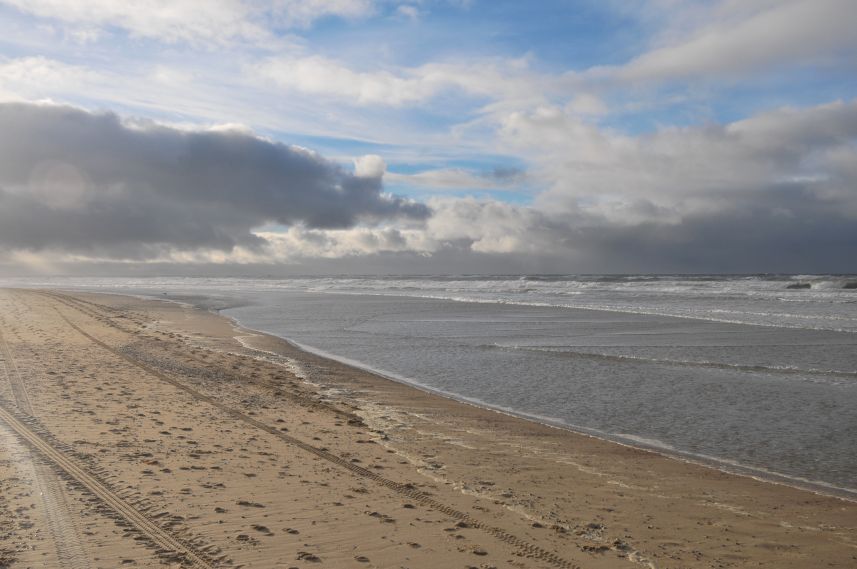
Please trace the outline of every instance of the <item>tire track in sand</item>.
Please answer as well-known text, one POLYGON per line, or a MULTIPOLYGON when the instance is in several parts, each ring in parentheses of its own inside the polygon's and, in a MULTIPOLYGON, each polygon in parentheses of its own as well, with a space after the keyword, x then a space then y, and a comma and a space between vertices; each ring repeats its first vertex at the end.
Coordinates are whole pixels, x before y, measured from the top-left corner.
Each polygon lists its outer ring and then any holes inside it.
MULTIPOLYGON (((166 375, 162 372, 123 353, 90 334, 67 318, 59 309, 55 308, 60 317, 72 328, 97 345, 152 376, 177 388, 197 399, 215 407, 234 419, 264 431, 292 445, 346 470, 356 476, 367 479, 420 503, 422 505, 439 511, 518 549, 524 557, 543 561, 562 569, 580 569, 580 567, 552 552, 450 506, 417 489, 413 484, 396 482, 283 432, 225 404, 220 401, 166 375)), ((55 293, 41 293, 45 296, 126 333, 130 332, 112 324, 107 316, 93 314, 94 310, 90 308, 79 308, 71 303, 76 299, 55 293)))
MULTIPOLYGON (((89 555, 84 546, 75 516, 71 510, 61 481, 48 466, 37 460, 31 460, 35 488, 43 503, 47 526, 56 550, 57 557, 60 567, 74 569, 86 569, 92 566, 89 555)), ((17 407, 26 414, 33 415, 32 406, 16 361, 0 328, 0 357, 4 373, 10 386, 17 407)))
POLYGON ((205 569, 210 569, 215 566, 202 554, 183 540, 171 535, 160 527, 152 520, 127 503, 109 488, 109 486, 69 456, 69 453, 63 450, 38 423, 34 418, 13 409, 7 400, 0 398, 0 418, 29 447, 54 465, 100 500, 102 504, 117 514, 159 548, 159 553, 166 554, 174 553, 176 557, 189 566, 205 569))
MULTIPOLYGON (((100 500, 101 504, 139 531, 141 535, 156 547, 160 556, 179 560, 190 567, 209 569, 214 567, 211 561, 193 545, 161 528, 157 523, 125 501, 102 479, 70 456, 74 451, 55 440, 51 434, 40 425, 32 413, 32 408, 21 378, 17 364, 0 331, 0 353, 4 361, 4 368, 16 400, 14 406, 4 398, 0 398, 0 419, 33 451, 52 464, 100 500)), ((70 539, 69 531, 77 531, 76 525, 69 528, 69 509, 56 474, 45 465, 34 462, 34 466, 53 478, 57 485, 57 489, 39 489, 45 499, 52 533, 56 522, 58 535, 57 548, 62 541, 65 549, 60 553, 60 566, 74 569, 91 567, 90 561, 83 550, 82 542, 78 535, 76 543, 70 539), (63 511, 67 514, 52 523, 50 519, 63 511)))

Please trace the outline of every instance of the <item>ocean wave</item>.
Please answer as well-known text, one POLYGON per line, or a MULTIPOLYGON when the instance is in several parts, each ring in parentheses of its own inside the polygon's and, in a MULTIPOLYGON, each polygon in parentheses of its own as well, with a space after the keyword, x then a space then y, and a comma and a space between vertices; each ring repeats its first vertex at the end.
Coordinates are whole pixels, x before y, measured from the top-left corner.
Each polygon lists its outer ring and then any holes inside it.
POLYGON ((723 323, 857 333, 857 292, 844 288, 857 281, 854 275, 496 275, 434 275, 436 276, 243 278, 198 278, 176 277, 132 278, 63 278, 7 279, 0 282, 13 286, 49 286, 68 288, 175 291, 267 292, 283 290, 343 294, 360 294, 423 298, 463 302, 594 310, 704 320, 723 323), (808 283, 810 288, 788 289, 789 284, 808 283))
POLYGON ((485 346, 506 350, 540 352, 562 357, 632 363, 637 364, 642 363, 677 367, 700 368, 730 370, 755 374, 760 373, 776 375, 805 376, 848 379, 857 380, 857 371, 815 369, 811 368, 807 369, 790 366, 775 366, 752 364, 737 364, 699 360, 686 360, 602 353, 574 350, 558 346, 527 346, 495 344, 485 346))

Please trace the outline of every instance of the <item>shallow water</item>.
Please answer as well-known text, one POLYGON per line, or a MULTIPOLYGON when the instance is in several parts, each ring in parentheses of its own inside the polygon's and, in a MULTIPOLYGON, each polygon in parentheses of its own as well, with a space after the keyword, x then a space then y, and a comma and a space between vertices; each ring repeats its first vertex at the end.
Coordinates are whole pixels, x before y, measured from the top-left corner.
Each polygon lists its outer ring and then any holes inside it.
POLYGON ((253 328, 265 330, 431 388, 564 425, 694 454, 715 457, 754 467, 849 488, 857 487, 857 454, 853 440, 857 440, 857 342, 854 334, 828 331, 784 329, 601 311, 453 302, 442 300, 293 292, 258 298, 259 303, 225 311, 253 328))
POLYGON ((371 279, 300 279, 278 280, 223 279, 93 280, 65 283, 83 287, 146 293, 171 298, 190 293, 212 295, 225 305, 247 303, 224 311, 248 326, 292 339, 300 344, 439 391, 546 421, 628 442, 739 465, 752 474, 774 473, 852 490, 857 489, 857 301, 857 291, 841 288, 852 277, 781 277, 582 277, 371 279), (785 288, 793 282, 809 282, 816 288, 796 290, 785 288))

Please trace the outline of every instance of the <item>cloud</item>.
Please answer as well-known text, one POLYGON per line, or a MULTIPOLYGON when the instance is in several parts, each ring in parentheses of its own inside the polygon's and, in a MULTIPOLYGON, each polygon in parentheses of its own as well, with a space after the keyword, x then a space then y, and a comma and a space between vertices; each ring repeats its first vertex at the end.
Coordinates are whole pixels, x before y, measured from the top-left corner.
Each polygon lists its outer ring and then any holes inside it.
MULTIPOLYGON (((857 211, 853 194, 847 201, 825 197, 812 182, 793 182, 772 185, 725 199, 715 208, 687 213, 674 220, 653 218, 632 223, 607 221, 596 212, 557 212, 488 200, 446 198, 429 202, 434 212, 423 232, 409 238, 409 244, 418 244, 417 253, 443 259, 453 253, 457 259, 471 259, 471 270, 504 273, 527 271, 576 273, 625 272, 792 272, 845 273, 857 271, 857 211)), ((424 266, 444 270, 443 262, 432 263, 425 259, 424 266)))
POLYGON ((565 247, 563 241, 555 239, 561 234, 552 230, 556 224, 540 212, 531 208, 490 200, 478 200, 474 198, 446 199, 431 201, 436 213, 427 223, 427 232, 433 242, 439 247, 464 247, 473 252, 499 254, 541 254, 549 250, 562 251, 565 247))
MULTIPOLYGON (((295 233, 289 249, 328 257, 409 253, 422 257, 425 267, 465 267, 468 257, 483 271, 510 272, 527 266, 550 272, 854 272, 857 268, 857 100, 800 109, 780 108, 728 124, 670 128, 635 137, 600 128, 556 107, 510 116, 501 135, 530 157, 534 167, 526 175, 541 179, 547 188, 530 207, 484 199, 443 197, 427 201, 433 213, 423 224, 403 229, 395 246, 381 238, 369 239, 360 229, 340 231, 302 247, 295 233)), ((433 185, 455 184, 473 173, 441 171, 423 172, 424 181, 433 185)), ((413 185, 421 174, 402 177, 413 185)), ((387 180, 399 181, 394 174, 387 173, 387 180)), ((391 262, 406 264, 399 256, 391 262)))
MULTIPOLYGON (((197 64, 195 59, 167 64, 138 65, 116 62, 116 67, 97 65, 101 57, 88 61, 87 66, 64 63, 56 59, 38 56, 5 59, 0 55, 0 101, 24 101, 47 100, 89 107, 135 109, 135 114, 154 117, 172 124, 181 123, 202 125, 235 122, 237 117, 257 130, 300 133, 311 136, 360 140, 383 138, 389 141, 407 136, 399 124, 380 124, 367 118, 351 116, 329 106, 320 105, 310 97, 289 99, 285 113, 280 106, 270 104, 271 90, 255 81, 245 81, 240 68, 225 69, 197 64)), ((279 104, 284 104, 284 97, 277 95, 279 104)))
POLYGON ((590 93, 580 93, 569 101, 565 106, 565 110, 569 113, 584 116, 594 116, 606 114, 608 112, 608 108, 604 101, 598 97, 590 93))
MULTIPOLYGON (((420 205, 382 193, 385 163, 377 154, 359 157, 352 173, 308 151, 263 140, 244 129, 182 130, 54 105, 0 104, 0 246, 13 258, 30 264, 75 261, 86 264, 108 261, 163 262, 187 266, 299 264, 309 272, 339 259, 354 271, 367 267, 408 270, 515 272, 790 271, 847 272, 857 268, 857 102, 836 102, 806 109, 783 108, 724 125, 672 128, 636 137, 603 130, 555 107, 510 117, 503 135, 526 147, 533 155, 531 176, 543 180, 548 189, 527 206, 476 198, 438 197, 420 205)), ((523 174, 516 169, 500 169, 494 173, 452 172, 463 177, 514 180, 523 174)), ((429 183, 441 184, 446 173, 433 172, 429 183)))
POLYGON ((419 7, 414 5, 408 4, 402 4, 397 7, 395 13, 397 16, 403 19, 409 20, 413 22, 419 20, 423 14, 419 7))
POLYGON ((145 121, 125 121, 110 113, 95 114, 67 106, 10 103, 0 104, 0 247, 9 251, 58 251, 110 258, 148 259, 163 256, 165 251, 231 251, 238 247, 251 251, 266 247, 266 240, 252 231, 267 224, 300 225, 309 228, 342 228, 400 218, 423 219, 430 213, 426 206, 384 194, 380 177, 358 177, 310 151, 264 140, 239 129, 180 130, 145 121))
POLYGON ((275 16, 275 20, 279 25, 306 27, 321 18, 331 16, 350 19, 363 18, 375 12, 375 0, 275 0, 272 4, 272 12, 275 16))
POLYGON ((85 68, 66 64, 40 56, 34 56, 8 60, 0 60, 0 99, 22 99, 35 96, 39 97, 48 92, 77 89, 98 78, 98 74, 85 68))
POLYGON ((323 230, 311 229, 301 226, 295 226, 285 232, 267 233, 260 234, 270 243, 263 254, 253 260, 260 263, 304 261, 319 259, 340 259, 346 257, 362 257, 387 253, 427 253, 436 250, 435 246, 427 241, 424 232, 415 229, 358 227, 339 230, 323 230))
POLYGON ((531 174, 549 188, 537 198, 536 205, 546 211, 561 212, 585 211, 612 223, 674 222, 686 215, 728 207, 734 199, 784 183, 802 179, 817 196, 837 196, 844 211, 854 211, 857 201, 854 179, 842 169, 855 150, 854 141, 857 136, 857 101, 832 103, 804 109, 781 108, 728 124, 662 128, 656 132, 635 137, 593 125, 554 107, 545 107, 529 113, 510 113, 502 123, 501 136, 510 151, 526 153, 536 165, 531 174))
POLYGON ((385 180, 390 183, 395 183, 424 188, 449 191, 490 190, 520 190, 526 175, 521 169, 510 167, 499 167, 482 173, 460 168, 446 168, 427 170, 412 174, 386 173, 385 180))
MULTIPOLYGON (((357 157, 353 173, 306 150, 259 139, 245 128, 179 129, 53 105, 0 104, 0 247, 17 260, 98 262, 112 260, 204 265, 300 263, 309 270, 333 259, 367 258, 367 264, 442 270, 466 269, 468 257, 483 271, 539 270, 552 272, 651 271, 854 271, 857 245, 857 100, 801 109, 783 108, 724 125, 670 128, 635 137, 603 129, 557 107, 509 116, 501 134, 507 144, 519 144, 530 154, 533 167, 526 175, 541 180, 548 188, 529 207, 486 199, 443 197, 418 204, 383 194, 382 179, 394 178, 379 155, 357 157)), ((497 185, 520 179, 522 171, 502 168, 492 172, 430 171, 406 177, 409 183, 441 185, 484 180, 497 185)))
POLYGON ((154 0, 146 2, 129 2, 110 0, 0 0, 1 3, 38 17, 61 21, 91 34, 94 26, 104 29, 117 28, 127 31, 133 37, 156 39, 167 42, 187 42, 197 44, 222 45, 237 41, 246 42, 263 46, 276 44, 276 28, 306 27, 318 19, 328 16, 351 18, 363 17, 371 13, 374 8, 372 0, 270 0, 263 2, 247 0, 154 0))
POLYGON ((524 257, 544 259, 542 266, 558 272, 747 271, 799 271, 848 272, 857 269, 857 117, 857 101, 837 102, 802 109, 781 108, 727 124, 664 129, 636 137, 597 127, 560 108, 544 107, 530 113, 511 113, 500 131, 507 147, 528 155, 534 167, 527 174, 548 186, 529 207, 472 199, 430 200, 434 214, 426 223, 426 235, 437 251, 451 248, 495 257, 495 266, 516 265, 524 257))
POLYGON ((0 58, 0 100, 56 99, 93 107, 126 109, 175 122, 172 127, 49 105, 0 106, 0 250, 29 264, 50 260, 194 263, 315 263, 321 259, 382 259, 428 270, 508 271, 532 261, 545 271, 755 270, 854 270, 857 212, 857 100, 804 108, 781 107, 725 124, 698 122, 699 117, 734 116, 781 101, 820 101, 826 91, 854 96, 843 71, 852 72, 857 39, 850 29, 856 3, 843 0, 776 0, 688 2, 609 3, 610 8, 640 14, 646 49, 628 57, 627 34, 597 54, 600 44, 574 58, 513 57, 524 41, 435 46, 413 43, 414 25, 432 37, 449 37, 432 26, 459 25, 428 3, 361 0, 181 1, 122 4, 105 0, 0 0, 6 15, 19 10, 4 28, 17 59, 0 58), (382 13, 369 30, 348 29, 342 37, 309 33, 283 50, 284 37, 327 17, 359 18, 382 13), (336 157, 370 152, 341 167, 311 152, 261 139, 249 129, 311 140, 336 157), (422 205, 385 194, 383 184, 437 196, 422 205), (237 122, 249 125, 205 129, 200 122, 237 122), (491 193, 515 204, 459 196, 491 193), (600 56, 625 63, 586 69, 600 56), (490 172, 458 165, 513 164, 490 172), (384 40, 352 48, 367 32, 384 40), (420 22, 404 24, 411 6, 419 9, 420 22), (62 43, 75 35, 87 45, 62 43), (667 123, 637 135, 658 120, 667 123))
POLYGON ((667 9, 675 23, 661 32, 659 42, 653 48, 622 65, 591 68, 586 74, 591 78, 605 77, 632 82, 650 82, 691 79, 706 80, 716 77, 735 77, 760 70, 765 72, 784 66, 804 65, 842 56, 844 51, 853 55, 857 42, 851 23, 857 19, 857 3, 850 0, 802 0, 742 2, 727 0, 711 4, 690 7, 669 5, 667 9))
POLYGON ((376 105, 398 107, 426 102, 444 93, 457 93, 487 100, 524 101, 543 100, 544 94, 557 92, 565 80, 531 72, 526 59, 490 59, 467 62, 431 63, 414 67, 393 67, 388 69, 356 70, 341 61, 316 55, 301 57, 286 56, 270 58, 251 67, 258 76, 285 90, 323 96, 357 105, 376 105))
POLYGON ((359 178, 375 178, 379 179, 384 176, 386 169, 386 163, 380 155, 365 155, 354 159, 354 175, 359 178))

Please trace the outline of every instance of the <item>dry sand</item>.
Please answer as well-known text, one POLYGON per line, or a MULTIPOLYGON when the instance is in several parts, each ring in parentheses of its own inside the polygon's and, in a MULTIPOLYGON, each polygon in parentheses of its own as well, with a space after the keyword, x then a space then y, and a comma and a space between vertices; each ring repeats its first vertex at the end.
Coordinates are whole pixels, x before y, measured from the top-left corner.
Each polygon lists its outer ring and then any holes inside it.
POLYGON ((742 477, 533 423, 439 397, 300 351, 282 340, 237 328, 229 320, 187 306, 106 295, 0 289, 0 567, 160 567, 164 564, 204 567, 566 568, 700 567, 857 568, 857 506, 852 502, 742 477))

